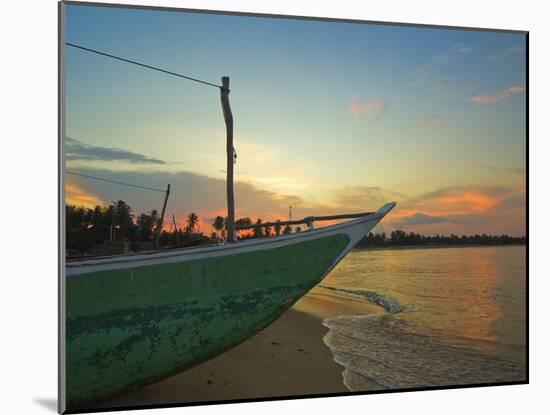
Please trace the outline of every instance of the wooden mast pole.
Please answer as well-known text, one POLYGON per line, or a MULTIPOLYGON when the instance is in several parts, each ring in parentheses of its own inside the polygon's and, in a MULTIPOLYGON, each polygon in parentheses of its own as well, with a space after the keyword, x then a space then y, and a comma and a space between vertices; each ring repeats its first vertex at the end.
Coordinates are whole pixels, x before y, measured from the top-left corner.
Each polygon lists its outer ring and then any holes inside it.
POLYGON ((225 75, 222 79, 222 85, 220 89, 221 93, 221 102, 226 128, 226 134, 227 138, 226 142, 227 162, 227 169, 226 167, 227 176, 226 180, 227 184, 227 217, 226 221, 227 231, 227 242, 236 242, 235 227, 234 200, 233 179, 234 157, 233 134, 233 118, 229 101, 229 84, 230 78, 225 75))
POLYGON ((165 197, 162 209, 160 218, 156 229, 154 245, 157 250, 159 249, 159 244, 161 232, 163 224, 163 221, 167 204, 168 199, 170 192, 170 184, 168 184, 167 187, 165 194, 165 197))

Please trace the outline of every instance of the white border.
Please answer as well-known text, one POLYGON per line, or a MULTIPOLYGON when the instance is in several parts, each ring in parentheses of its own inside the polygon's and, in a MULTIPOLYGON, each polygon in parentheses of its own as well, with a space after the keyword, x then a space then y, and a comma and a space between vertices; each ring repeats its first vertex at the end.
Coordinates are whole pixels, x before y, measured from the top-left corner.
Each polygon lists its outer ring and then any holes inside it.
MULTIPOLYGON (((5 413, 52 414, 56 396, 57 350, 57 223, 53 218, 57 218, 57 145, 57 8, 55 0, 27 0, 3 2, 0 34, 4 59, 2 66, 2 160, 1 164, 3 226, 0 240, 3 256, 7 260, 2 269, 2 344, 4 397, 1 404, 5 413)), ((550 151, 547 94, 550 90, 548 79, 550 64, 547 51, 550 44, 550 31, 545 3, 532 1, 463 0, 452 2, 429 0, 397 0, 382 2, 343 0, 329 2, 289 0, 238 0, 150 1, 140 0, 140 4, 242 11, 482 27, 530 30, 530 95, 531 155, 530 180, 531 200, 530 213, 531 271, 531 385, 364 396, 142 411, 138 414, 255 414, 259 412, 279 415, 284 412, 333 414, 342 411, 364 411, 368 413, 450 414, 490 413, 515 415, 547 406, 549 362, 548 355, 548 297, 550 274, 546 257, 550 227, 545 209, 550 203, 546 178, 550 151)))
POLYGON ((59 245, 58 260, 58 271, 59 275, 58 282, 58 394, 57 410, 61 413, 66 410, 66 341, 66 310, 65 306, 66 302, 66 239, 64 234, 66 227, 66 218, 64 206, 66 202, 65 191, 65 145, 66 127, 65 123, 66 113, 66 87, 65 64, 65 48, 61 46, 66 42, 66 12, 64 3, 58 3, 58 16, 59 21, 58 30, 58 63, 59 67, 58 76, 58 144, 59 151, 58 156, 58 221, 59 225, 58 230, 58 241, 59 245))

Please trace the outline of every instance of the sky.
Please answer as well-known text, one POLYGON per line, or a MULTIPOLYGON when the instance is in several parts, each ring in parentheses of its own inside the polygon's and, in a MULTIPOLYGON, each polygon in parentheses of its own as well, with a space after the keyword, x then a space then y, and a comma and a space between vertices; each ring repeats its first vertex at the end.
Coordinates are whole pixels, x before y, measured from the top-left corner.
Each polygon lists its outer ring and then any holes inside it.
MULTIPOLYGON (((404 230, 426 234, 525 234, 526 148, 526 108, 525 35, 517 33, 459 30, 335 22, 74 5, 66 5, 66 41, 220 85, 222 76, 230 76, 230 98, 235 124, 234 145, 238 156, 235 168, 235 215, 267 220, 288 218, 289 205, 294 219, 311 215, 372 211, 392 200, 399 204, 376 231, 404 230)), ((203 231, 209 233, 212 217, 225 214, 225 130, 218 89, 66 46, 66 168, 70 171, 157 188, 172 187, 166 214, 182 226, 188 213, 197 212, 203 231)), ((88 207, 123 199, 138 213, 161 209, 163 194, 67 175, 67 202, 88 207)))

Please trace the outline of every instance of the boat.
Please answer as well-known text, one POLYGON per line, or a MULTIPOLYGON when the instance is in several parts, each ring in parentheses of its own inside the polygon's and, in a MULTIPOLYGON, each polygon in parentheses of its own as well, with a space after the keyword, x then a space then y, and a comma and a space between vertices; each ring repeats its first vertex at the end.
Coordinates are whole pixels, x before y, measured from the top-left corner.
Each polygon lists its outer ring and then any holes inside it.
MULTIPOLYGON (((272 323, 328 274, 333 267, 395 206, 395 202, 387 203, 375 212, 315 217, 311 216, 300 220, 237 226, 234 216, 233 171, 236 155, 233 145, 233 117, 229 101, 229 76, 222 77, 220 86, 74 44, 65 42, 68 46, 219 88, 221 102, 226 128, 227 240, 223 243, 187 248, 155 251, 96 258, 64 259, 65 278, 61 279, 61 298, 66 299, 61 328, 65 340, 60 349, 61 361, 65 368, 61 373, 61 400, 69 408, 83 408, 88 403, 97 401, 150 384, 198 365, 238 345, 272 323), (303 224, 307 224, 308 230, 279 236, 238 240, 237 231, 260 227, 303 224), (326 220, 338 221, 343 219, 350 220, 315 229, 314 222, 326 220)), ((161 231, 170 189, 168 185, 156 233, 156 242, 161 231)))
MULTIPOLYGON (((71 261, 66 263, 66 380, 67 402, 69 408, 105 398, 152 383, 200 364, 238 345, 272 323, 328 274, 335 265, 396 205, 392 201, 375 212, 356 215, 360 217, 345 222, 287 235, 220 243, 208 246, 71 261)), ((305 222, 312 223, 314 218, 304 218, 305 222)))

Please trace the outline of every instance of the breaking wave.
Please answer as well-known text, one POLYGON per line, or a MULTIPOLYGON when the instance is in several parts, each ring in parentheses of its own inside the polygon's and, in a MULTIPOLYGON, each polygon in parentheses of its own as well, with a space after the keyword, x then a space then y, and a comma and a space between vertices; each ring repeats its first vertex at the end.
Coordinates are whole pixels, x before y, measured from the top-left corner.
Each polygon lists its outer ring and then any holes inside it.
POLYGON ((525 366, 520 362, 509 359, 500 358, 469 348, 447 342, 436 336, 419 331, 411 322, 394 314, 374 314, 365 316, 342 316, 325 319, 323 323, 329 330, 322 340, 332 352, 335 361, 344 367, 343 375, 344 383, 350 391, 361 391, 414 388, 436 386, 477 384, 515 381, 526 378, 525 366))
POLYGON ((354 290, 350 289, 337 288, 326 286, 321 285, 322 288, 338 292, 346 293, 361 297, 378 304, 384 308, 387 311, 393 314, 403 311, 403 308, 396 299, 387 295, 383 295, 373 291, 354 290))

